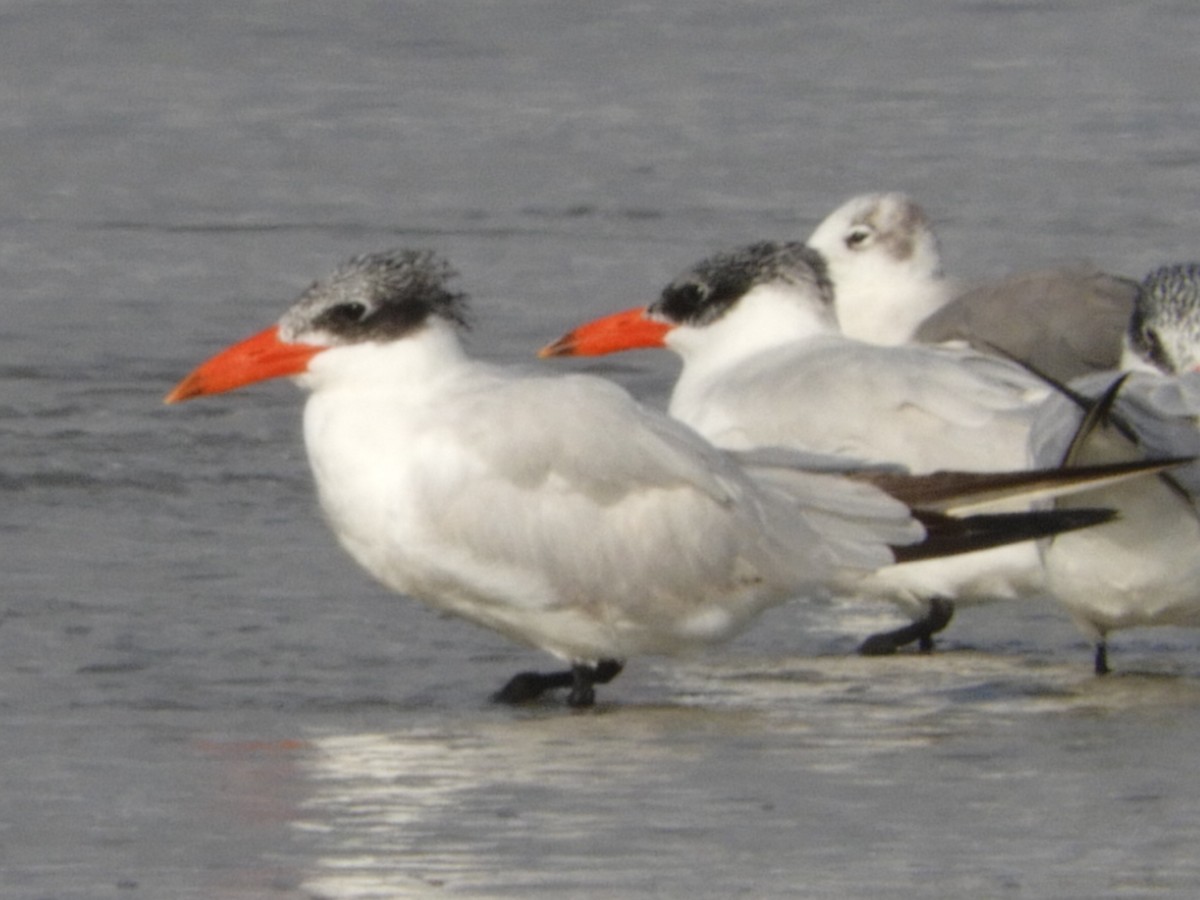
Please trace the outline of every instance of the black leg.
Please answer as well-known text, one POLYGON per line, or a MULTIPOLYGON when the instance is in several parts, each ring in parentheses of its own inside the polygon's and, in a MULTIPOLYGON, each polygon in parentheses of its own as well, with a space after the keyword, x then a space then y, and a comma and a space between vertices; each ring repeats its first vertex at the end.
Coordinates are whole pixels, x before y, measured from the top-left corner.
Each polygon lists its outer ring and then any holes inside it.
POLYGON ((927 653, 932 651, 934 644, 932 636, 945 628, 952 619, 954 612, 954 604, 948 600, 936 597, 931 599, 929 612, 921 619, 899 629, 870 636, 858 648, 859 654, 867 656, 893 655, 900 647, 916 641, 921 652, 927 653))
POLYGON ((617 676, 623 668, 623 663, 616 660, 602 660, 595 664, 576 664, 569 670, 548 673, 522 672, 510 679, 503 688, 492 695, 492 702, 511 704, 528 703, 540 698, 546 691, 565 688, 571 689, 567 701, 571 707, 581 708, 593 705, 595 698, 594 685, 607 683, 617 676))
POLYGON ((925 630, 919 635, 918 642, 919 651, 923 653, 929 653, 933 651, 934 645, 933 635, 945 629, 953 618, 955 608, 953 602, 942 598, 931 598, 929 612, 923 620, 925 630))
POLYGON ((1106 639, 1104 637, 1096 643, 1094 661, 1094 671, 1096 675, 1107 675, 1110 671, 1108 664, 1106 639))
POLYGON ((595 665, 577 664, 572 668, 573 684, 567 699, 568 705, 574 708, 583 708, 593 706, 595 698, 594 685, 608 683, 620 673, 624 664, 616 660, 602 660, 595 665))

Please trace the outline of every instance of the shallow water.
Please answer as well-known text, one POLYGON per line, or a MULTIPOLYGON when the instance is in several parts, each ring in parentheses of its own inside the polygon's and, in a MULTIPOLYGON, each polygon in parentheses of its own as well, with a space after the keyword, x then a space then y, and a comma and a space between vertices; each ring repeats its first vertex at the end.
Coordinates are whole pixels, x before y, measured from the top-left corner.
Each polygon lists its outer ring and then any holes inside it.
MULTIPOLYGON (((167 410, 160 396, 204 355, 274 319, 301 288, 349 253, 398 245, 431 246, 452 258, 477 301, 476 354, 516 362, 581 318, 648 299, 673 273, 711 250, 756 239, 799 237, 845 197, 870 189, 905 188, 929 207, 951 272, 973 277, 1087 257, 1128 275, 1196 255, 1195 50, 1200 24, 1191 4, 916 2, 854 8, 838 3, 367 3, 12 2, 0 4, 1 259, 6 291, 0 333, 0 490, 6 579, 0 621, 0 895, 17 898, 534 896, 1071 897, 1194 897, 1200 792, 1193 776, 1200 690, 1196 632, 1133 632, 1114 641, 1114 678, 1092 679, 1087 644, 1045 599, 961 612, 934 658, 856 659, 849 651, 890 613, 867 605, 782 608, 725 650, 695 661, 635 661, 585 715, 550 704, 516 712, 487 705, 487 692, 540 657, 379 590, 336 548, 317 514, 298 432, 300 397, 283 383, 167 410)), ((660 403, 672 376, 671 360, 649 355, 569 366, 601 371, 660 403)))

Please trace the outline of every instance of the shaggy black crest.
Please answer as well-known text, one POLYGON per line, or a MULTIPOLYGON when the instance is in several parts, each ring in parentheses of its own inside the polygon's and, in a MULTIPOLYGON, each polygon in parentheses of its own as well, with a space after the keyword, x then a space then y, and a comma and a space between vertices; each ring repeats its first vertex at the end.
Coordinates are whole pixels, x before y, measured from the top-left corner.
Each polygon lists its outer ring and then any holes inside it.
POLYGON ((734 251, 710 256, 674 280, 648 309, 651 313, 674 323, 702 326, 718 319, 728 311, 736 301, 756 286, 780 281, 795 284, 806 284, 816 287, 825 303, 833 304, 833 289, 822 255, 803 244, 796 242, 783 243, 759 242, 734 251))
POLYGON ((433 252, 398 249, 355 256, 344 263, 331 275, 315 282, 304 293, 282 324, 296 333, 308 330, 326 332, 343 342, 384 341, 399 338, 421 327, 432 317, 442 318, 461 327, 468 326, 466 294, 450 290, 448 284, 458 273, 433 252))
POLYGON ((1200 263, 1164 266, 1152 272, 1143 280, 1130 322, 1128 336, 1131 348, 1166 374, 1175 374, 1180 361, 1175 358, 1166 336, 1168 332, 1181 330, 1188 331, 1195 327, 1195 311, 1200 302, 1200 263))

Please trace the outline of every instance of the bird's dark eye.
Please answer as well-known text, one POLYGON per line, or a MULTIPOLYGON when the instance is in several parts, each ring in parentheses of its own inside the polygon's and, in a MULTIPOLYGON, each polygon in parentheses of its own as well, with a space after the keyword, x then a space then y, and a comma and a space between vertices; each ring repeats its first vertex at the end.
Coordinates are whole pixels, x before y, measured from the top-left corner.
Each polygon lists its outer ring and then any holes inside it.
POLYGON ((703 313, 706 299, 709 293, 708 287, 688 281, 670 285, 650 308, 652 312, 663 315, 671 322, 679 323, 696 321, 703 313))
POLYGON ((852 249, 860 246, 867 242, 872 235, 871 229, 864 227, 857 227, 848 232, 845 238, 845 243, 847 247, 852 249))
POLYGON ((692 283, 680 286, 674 293, 676 302, 682 306, 692 308, 697 308, 702 304, 707 296, 708 292, 706 288, 697 284, 692 283))
POLYGON ((1175 374, 1175 369, 1170 356, 1157 330, 1146 327, 1140 333, 1140 348, 1145 358, 1166 374, 1175 374))
POLYGON ((356 324, 361 322, 367 317, 368 309, 365 304, 357 302, 347 302, 330 307, 322 317, 326 324, 334 326, 356 324))

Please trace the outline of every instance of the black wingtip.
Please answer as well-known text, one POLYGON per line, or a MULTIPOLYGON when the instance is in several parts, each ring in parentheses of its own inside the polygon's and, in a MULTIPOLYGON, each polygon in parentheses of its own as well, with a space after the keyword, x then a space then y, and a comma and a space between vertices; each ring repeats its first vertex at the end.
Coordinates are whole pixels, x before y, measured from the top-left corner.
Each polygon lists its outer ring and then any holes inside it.
POLYGON ((919 544, 893 547, 896 562, 910 562, 962 554, 1028 540, 1035 540, 1106 523, 1118 517, 1117 511, 1109 508, 1070 508, 1011 513, 975 515, 961 518, 915 510, 913 515, 926 527, 926 539, 919 544))

